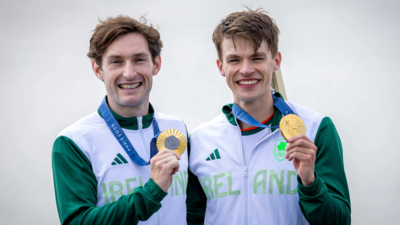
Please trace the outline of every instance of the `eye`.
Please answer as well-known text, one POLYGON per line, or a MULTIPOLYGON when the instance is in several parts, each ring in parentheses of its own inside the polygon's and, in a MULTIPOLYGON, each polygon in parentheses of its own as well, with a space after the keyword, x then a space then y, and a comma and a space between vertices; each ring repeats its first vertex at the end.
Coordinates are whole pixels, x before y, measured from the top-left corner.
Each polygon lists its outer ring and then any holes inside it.
POLYGON ((255 61, 262 61, 264 59, 259 57, 257 58, 252 59, 255 61))
POLYGON ((143 58, 139 58, 135 60, 137 61, 135 62, 142 62, 146 60, 143 58))
POLYGON ((232 59, 227 62, 232 63, 236 63, 240 61, 237 59, 232 59))
POLYGON ((117 60, 114 60, 110 62, 113 64, 119 64, 121 62, 117 60))

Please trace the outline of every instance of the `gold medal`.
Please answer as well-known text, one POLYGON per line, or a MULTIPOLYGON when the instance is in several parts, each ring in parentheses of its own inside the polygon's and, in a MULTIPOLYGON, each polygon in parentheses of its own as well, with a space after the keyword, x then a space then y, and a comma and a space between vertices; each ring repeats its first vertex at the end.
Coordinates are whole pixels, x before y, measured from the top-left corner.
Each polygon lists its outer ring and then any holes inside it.
POLYGON ((301 118, 294 114, 288 114, 281 119, 279 127, 282 135, 285 139, 286 141, 290 138, 294 136, 302 134, 306 134, 306 128, 304 123, 301 118))
POLYGON ((175 152, 181 156, 184 152, 186 148, 187 144, 186 137, 179 131, 175 129, 169 129, 164 131, 158 136, 156 143, 157 145, 157 149, 160 151, 166 148, 175 152))

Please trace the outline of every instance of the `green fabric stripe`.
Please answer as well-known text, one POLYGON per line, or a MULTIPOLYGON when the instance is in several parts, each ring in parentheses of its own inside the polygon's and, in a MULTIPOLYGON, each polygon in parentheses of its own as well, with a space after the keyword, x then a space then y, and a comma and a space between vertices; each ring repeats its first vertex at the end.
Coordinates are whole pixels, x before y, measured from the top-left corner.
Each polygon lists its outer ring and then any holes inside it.
POLYGON ((117 157, 119 157, 119 159, 121 159, 123 163, 128 164, 128 161, 119 153, 118 152, 117 157))
POLYGON ((206 160, 206 161, 210 161, 210 157, 209 156, 206 160))
POLYGON ((210 156, 212 160, 216 160, 215 159, 214 153, 211 153, 210 156))
POLYGON ((117 165, 116 162, 114 162, 110 165, 117 165))
POLYGON ((123 164, 118 158, 117 156, 114 160, 119 164, 123 164))
POLYGON ((221 159, 218 149, 214 150, 215 154, 217 159, 221 159))

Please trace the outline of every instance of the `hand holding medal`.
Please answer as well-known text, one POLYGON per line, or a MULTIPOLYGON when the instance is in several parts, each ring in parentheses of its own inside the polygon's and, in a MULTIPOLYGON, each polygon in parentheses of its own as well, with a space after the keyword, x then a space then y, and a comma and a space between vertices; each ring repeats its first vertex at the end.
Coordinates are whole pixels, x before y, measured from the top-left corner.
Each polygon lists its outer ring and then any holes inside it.
POLYGON ((187 143, 186 138, 180 131, 173 129, 169 129, 164 131, 159 134, 156 140, 156 145, 159 152, 151 160, 151 177, 166 193, 173 180, 172 175, 179 171, 179 165, 180 155, 182 155, 186 149, 187 143))
POLYGON ((311 185, 315 181, 314 169, 316 153, 317 148, 314 144, 306 135, 306 128, 304 123, 301 118, 294 114, 288 114, 281 119, 279 127, 282 135, 289 144, 286 148, 287 152, 285 158, 292 162, 293 159, 293 164, 300 177, 302 181, 305 186, 311 185))

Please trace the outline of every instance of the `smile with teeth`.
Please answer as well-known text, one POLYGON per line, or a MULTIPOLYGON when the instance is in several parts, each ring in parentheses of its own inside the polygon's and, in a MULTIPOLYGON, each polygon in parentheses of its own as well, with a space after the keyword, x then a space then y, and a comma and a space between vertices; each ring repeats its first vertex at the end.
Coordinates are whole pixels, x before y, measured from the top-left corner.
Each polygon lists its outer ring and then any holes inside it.
POLYGON ((118 85, 121 89, 128 90, 136 88, 140 86, 141 86, 142 82, 138 82, 140 83, 128 84, 124 84, 118 85))
POLYGON ((259 80, 248 80, 244 81, 238 81, 238 84, 243 85, 251 85, 255 84, 259 82, 259 80))

